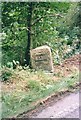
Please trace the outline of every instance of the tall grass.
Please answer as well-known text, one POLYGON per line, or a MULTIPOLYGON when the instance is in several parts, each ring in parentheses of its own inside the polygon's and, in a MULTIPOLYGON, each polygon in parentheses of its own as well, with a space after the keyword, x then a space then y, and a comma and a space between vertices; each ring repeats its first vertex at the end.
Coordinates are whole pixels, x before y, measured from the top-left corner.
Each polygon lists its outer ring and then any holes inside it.
POLYGON ((14 72, 14 76, 11 77, 13 78, 15 77, 17 81, 15 82, 17 82, 17 86, 15 87, 18 87, 19 83, 20 80, 22 85, 23 81, 24 83, 25 81, 24 88, 23 90, 17 88, 12 90, 13 91, 5 92, 7 91, 2 91, 2 117, 5 118, 3 117, 8 117, 13 116, 28 110, 32 107, 32 103, 38 101, 36 100, 41 100, 39 99, 44 98, 53 93, 61 91, 63 89, 68 89, 72 87, 72 86, 78 82, 79 82, 79 74, 78 72, 74 73, 68 77, 61 78, 59 81, 53 81, 52 79, 53 75, 46 74, 45 72, 41 71, 35 72, 37 71, 33 72, 35 71, 30 72, 30 70, 25 70, 23 71, 24 70, 17 72, 19 71, 14 72), (19 78, 18 76, 19 74, 19 78))

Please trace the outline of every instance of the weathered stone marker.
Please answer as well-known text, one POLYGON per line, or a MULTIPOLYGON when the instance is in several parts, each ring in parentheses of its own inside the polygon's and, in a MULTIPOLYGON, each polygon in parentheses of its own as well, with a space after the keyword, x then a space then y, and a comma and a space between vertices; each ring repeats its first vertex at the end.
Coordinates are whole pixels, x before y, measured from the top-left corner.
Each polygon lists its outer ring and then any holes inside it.
POLYGON ((33 68, 37 70, 40 69, 45 70, 51 72, 55 71, 53 69, 53 65, 51 52, 50 47, 49 47, 45 45, 46 46, 41 46, 31 50, 30 52, 31 56, 31 63, 33 68))

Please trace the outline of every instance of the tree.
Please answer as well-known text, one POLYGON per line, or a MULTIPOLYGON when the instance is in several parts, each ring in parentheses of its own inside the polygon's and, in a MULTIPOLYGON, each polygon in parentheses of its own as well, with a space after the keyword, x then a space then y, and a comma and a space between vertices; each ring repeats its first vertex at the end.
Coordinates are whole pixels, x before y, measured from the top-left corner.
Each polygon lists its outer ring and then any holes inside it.
POLYGON ((32 20, 32 14, 33 8, 33 4, 34 3, 30 2, 28 4, 28 10, 27 23, 28 34, 27 45, 25 56, 26 60, 26 64, 29 65, 30 65, 30 56, 31 42, 31 35, 32 29, 31 31, 31 26, 32 22, 31 24, 32 20))
MULTIPOLYGON (((67 27, 69 24, 70 27, 71 23, 72 22, 68 22, 68 25, 67 24, 66 22, 62 22, 66 20, 68 11, 71 7, 70 6, 74 3, 69 3, 61 2, 63 3, 55 2, 56 3, 52 2, 30 2, 24 3, 26 2, 21 3, 21 2, 8 3, 4 2, 3 4, 2 2, 2 29, 3 33, 6 33, 6 35, 2 41, 3 44, 2 45, 3 53, 4 63, 6 63, 9 61, 15 60, 19 61, 22 66, 24 63, 24 59, 26 59, 26 62, 25 62, 28 66, 30 63, 30 49, 34 48, 38 46, 47 44, 48 45, 52 48, 55 53, 58 49, 59 44, 61 46, 66 40, 65 41, 65 36, 69 35, 69 40, 71 39, 70 32, 70 31, 74 30, 74 24, 72 24, 73 28, 71 26, 68 30, 67 27)), ((77 35, 76 31, 75 29, 75 32, 77 35)), ((70 17, 72 15, 71 13, 70 17)))

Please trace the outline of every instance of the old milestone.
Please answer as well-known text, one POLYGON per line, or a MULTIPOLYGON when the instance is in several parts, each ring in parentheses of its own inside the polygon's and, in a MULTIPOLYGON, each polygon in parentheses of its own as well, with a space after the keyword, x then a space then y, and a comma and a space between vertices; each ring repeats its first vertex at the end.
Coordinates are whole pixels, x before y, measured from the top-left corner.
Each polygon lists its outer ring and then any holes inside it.
POLYGON ((46 70, 46 71, 53 72, 54 70, 53 69, 53 65, 51 52, 50 47, 49 48, 46 44, 45 46, 41 46, 31 50, 30 52, 31 56, 31 63, 33 68, 37 70, 39 69, 46 70))

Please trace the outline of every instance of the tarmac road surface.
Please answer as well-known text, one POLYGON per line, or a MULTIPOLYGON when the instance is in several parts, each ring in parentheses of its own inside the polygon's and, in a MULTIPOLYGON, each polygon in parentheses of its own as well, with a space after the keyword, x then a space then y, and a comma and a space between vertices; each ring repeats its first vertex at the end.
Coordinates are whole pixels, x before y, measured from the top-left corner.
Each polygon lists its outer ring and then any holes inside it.
POLYGON ((44 109, 39 113, 35 116, 32 117, 34 118, 79 118, 81 120, 80 117, 81 111, 80 104, 81 106, 79 99, 80 101, 80 97, 78 96, 81 96, 80 94, 81 94, 80 92, 76 92, 78 93, 72 93, 68 96, 67 96, 64 98, 55 103, 51 106, 50 106, 45 109, 44 109))

